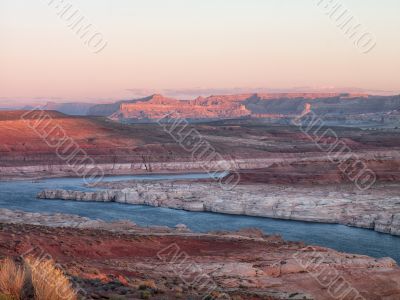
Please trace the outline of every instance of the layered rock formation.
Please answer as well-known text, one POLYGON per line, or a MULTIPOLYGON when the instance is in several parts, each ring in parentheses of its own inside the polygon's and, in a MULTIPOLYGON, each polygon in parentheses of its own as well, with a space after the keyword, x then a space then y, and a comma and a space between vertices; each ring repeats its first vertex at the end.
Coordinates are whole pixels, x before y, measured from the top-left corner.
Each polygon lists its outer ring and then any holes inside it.
POLYGON ((170 114, 174 114, 175 118, 183 118, 191 120, 202 119, 218 119, 237 118, 249 116, 251 113, 244 105, 236 101, 231 101, 224 99, 212 99, 199 97, 194 100, 178 100, 164 97, 161 95, 153 95, 149 100, 131 103, 122 103, 119 108, 119 110, 110 116, 111 119, 122 120, 134 119, 139 120, 156 120, 161 119, 170 114))
POLYGON ((374 114, 366 119, 373 119, 376 114, 393 112, 400 108, 400 96, 373 96, 361 94, 331 93, 290 93, 268 94, 250 94, 226 95, 203 97, 199 97, 193 100, 179 100, 156 94, 145 98, 128 101, 120 101, 112 104, 96 105, 89 110, 88 115, 95 115, 108 116, 113 119, 126 122, 158 120, 166 115, 172 114, 190 120, 208 120, 241 118, 245 117, 264 118, 289 118, 300 114, 305 108, 312 109, 316 114, 337 120, 346 115, 363 116, 367 114, 374 114))
POLYGON ((91 192, 86 192, 66 190, 44 190, 37 197, 41 199, 59 199, 77 201, 87 201, 116 202, 130 204, 138 204, 194 211, 205 211, 229 214, 233 214, 326 223, 337 223, 352 226, 372 229, 376 231, 400 236, 400 185, 395 183, 377 184, 366 191, 361 191, 351 184, 338 186, 332 185, 316 187, 277 185, 258 185, 250 184, 237 186, 231 190, 223 190, 219 184, 213 183, 183 183, 175 182, 159 183, 116 182, 99 184, 98 187, 108 188, 108 190, 91 192))

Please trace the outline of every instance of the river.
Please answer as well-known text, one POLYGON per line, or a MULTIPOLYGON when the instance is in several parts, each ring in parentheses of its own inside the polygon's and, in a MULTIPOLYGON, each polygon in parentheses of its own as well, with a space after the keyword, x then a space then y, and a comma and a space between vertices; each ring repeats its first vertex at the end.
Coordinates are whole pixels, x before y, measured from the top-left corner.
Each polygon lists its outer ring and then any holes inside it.
MULTIPOLYGON (((59 178, 55 179, 48 179, 37 182, 27 181, 18 181, 0 182, 0 208, 43 213, 60 213, 73 214, 91 218, 109 221, 116 220, 131 220, 140 226, 150 226, 155 225, 172 227, 178 224, 186 224, 193 232, 204 232, 220 230, 236 230, 249 227, 258 228, 268 234, 280 234, 285 240, 298 241, 303 241, 310 244, 323 246, 350 253, 363 254, 378 258, 388 256, 400 263, 400 237, 383 234, 370 230, 331 224, 324 224, 243 216, 238 216, 201 212, 190 212, 165 208, 129 205, 114 203, 84 202, 49 200, 42 200, 36 199, 37 193, 44 189, 59 189, 88 190, 92 189, 83 186, 83 180, 76 178, 59 178)), ((208 178, 208 174, 157 175, 150 175, 105 177, 104 181, 112 181, 133 179, 144 180, 189 179, 208 178)))

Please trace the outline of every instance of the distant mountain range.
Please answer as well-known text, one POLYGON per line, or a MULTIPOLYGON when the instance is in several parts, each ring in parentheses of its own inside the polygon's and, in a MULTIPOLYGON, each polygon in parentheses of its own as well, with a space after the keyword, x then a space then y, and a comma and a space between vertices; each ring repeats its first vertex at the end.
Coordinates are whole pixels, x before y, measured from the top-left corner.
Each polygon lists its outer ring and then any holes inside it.
POLYGON ((48 102, 43 108, 43 109, 48 110, 54 110, 70 115, 87 115, 89 111, 89 109, 95 104, 89 103, 81 103, 77 102, 73 103, 64 103, 48 102))
POLYGON ((365 94, 331 93, 289 93, 267 94, 254 93, 254 94, 221 95, 219 96, 199 97, 192 100, 178 100, 157 94, 144 98, 127 101, 121 101, 111 104, 103 104, 92 106, 88 111, 88 115, 106 116, 114 120, 125 122, 153 121, 170 114, 191 120, 211 120, 241 118, 285 118, 299 115, 306 107, 319 115, 330 116, 343 116, 398 112, 400 108, 400 96, 373 96, 365 94))
POLYGON ((220 95, 205 97, 198 97, 192 100, 181 100, 157 94, 137 99, 119 101, 107 104, 76 103, 60 103, 50 102, 45 105, 44 109, 58 111, 70 115, 104 116, 117 121, 126 122, 151 122, 168 115, 177 116, 191 120, 211 120, 245 118, 271 118, 276 119, 293 117, 299 114, 306 108, 326 117, 336 117, 357 116, 367 114, 381 115, 388 114, 398 115, 400 110, 400 95, 394 96, 375 96, 359 93, 250 93, 248 94, 220 95))

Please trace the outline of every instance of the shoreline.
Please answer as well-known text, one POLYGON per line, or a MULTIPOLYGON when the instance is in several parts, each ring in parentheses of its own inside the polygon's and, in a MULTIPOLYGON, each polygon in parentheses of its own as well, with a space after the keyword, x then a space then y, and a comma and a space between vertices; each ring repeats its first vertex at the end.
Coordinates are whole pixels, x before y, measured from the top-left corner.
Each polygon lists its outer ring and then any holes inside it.
MULTIPOLYGON (((306 163, 325 162, 329 162, 329 155, 324 152, 318 151, 304 154, 292 153, 270 153, 271 157, 255 158, 229 158, 219 161, 159 161, 148 163, 139 162, 125 163, 97 163, 94 165, 75 165, 74 168, 88 171, 94 167, 103 170, 105 176, 156 174, 191 173, 223 172, 236 171, 250 169, 256 170, 270 167, 274 164, 286 164, 302 162, 306 163), (229 170, 215 169, 215 165, 229 165, 229 170), (147 171, 150 163, 152 171, 147 171)), ((0 166, 0 181, 20 180, 21 179, 34 180, 56 178, 64 178, 77 177, 75 173, 71 167, 65 164, 34 164, 32 165, 10 166, 0 166)), ((391 160, 400 159, 399 150, 365 150, 356 152, 360 159, 367 160, 391 160)), ((346 158, 346 155, 336 155, 336 159, 346 158)))
POLYGON ((216 183, 202 183, 196 182, 182 183, 171 181, 157 182, 118 181, 99 184, 95 187, 104 189, 99 191, 44 190, 37 195, 38 199, 92 202, 113 202, 130 205, 143 205, 198 212, 206 212, 245 216, 326 224, 337 224, 366 229, 395 236, 400 236, 400 209, 397 205, 400 185, 393 183, 380 184, 369 192, 354 191, 352 185, 340 185, 340 189, 334 186, 306 187, 302 186, 264 185, 240 185, 229 191, 222 190, 216 183))
MULTIPOLYGON (((166 171, 148 172, 122 173, 118 174, 105 174, 103 178, 112 178, 126 176, 147 176, 152 175, 156 176, 161 175, 167 176, 170 175, 174 176, 175 175, 205 175, 210 174, 204 171, 200 170, 180 171, 174 171, 164 170, 166 171)), ((0 176, 0 182, 21 181, 42 181, 56 179, 80 179, 84 180, 85 178, 74 175, 69 176, 57 175, 52 176, 36 177, 18 177, 5 179, 0 176)), ((212 173, 219 173, 223 174, 225 171, 212 171, 212 173)), ((186 179, 189 180, 198 180, 196 179, 186 179)), ((208 179, 213 180, 211 177, 208 179)))
POLYGON ((245 229, 238 231, 201 234, 163 228, 145 228, 133 225, 119 224, 106 228, 102 226, 95 228, 47 227, 42 225, 6 224, 0 221, 0 255, 16 258, 29 253, 52 258, 63 267, 64 271, 91 297, 95 298, 100 294, 108 297, 122 295, 132 299, 140 298, 140 286, 145 283, 161 297, 154 299, 176 299, 177 290, 194 299, 202 298, 203 290, 189 289, 176 280, 175 270, 182 271, 193 265, 215 285, 217 291, 224 292, 232 296, 253 297, 257 298, 269 296, 273 299, 331 299, 328 291, 319 284, 315 275, 323 271, 333 275, 349 285, 348 291, 367 300, 379 299, 375 296, 384 294, 394 297, 400 294, 398 283, 388 279, 400 276, 400 268, 393 259, 386 257, 378 259, 364 255, 339 252, 326 247, 308 246, 301 242, 292 242, 284 240, 278 236, 264 234, 255 229, 245 229), (19 237, 18 244, 14 242, 16 233, 19 237), (186 258, 183 261, 174 257, 186 258), (366 280, 360 281, 360 276, 366 280))

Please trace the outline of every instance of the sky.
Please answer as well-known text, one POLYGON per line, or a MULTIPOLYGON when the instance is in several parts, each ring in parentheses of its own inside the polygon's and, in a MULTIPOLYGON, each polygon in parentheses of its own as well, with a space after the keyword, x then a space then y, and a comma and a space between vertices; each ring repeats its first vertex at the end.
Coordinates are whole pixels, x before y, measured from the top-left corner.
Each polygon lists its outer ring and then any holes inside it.
POLYGON ((60 17, 57 6, 61 0, 34 0, 0 0, 0 101, 15 101, 45 99, 59 101, 102 101, 132 97, 140 93, 155 91, 188 91, 192 94, 219 91, 255 90, 262 88, 282 90, 298 87, 306 87, 312 89, 357 87, 362 89, 400 92, 399 72, 400 68, 400 17, 400 0, 336 0, 361 24, 364 31, 374 37, 377 45, 367 53, 363 53, 326 13, 322 5, 318 5, 319 0, 87 0, 63 0, 72 7, 69 12, 77 11, 71 22, 60 17), (91 27, 92 45, 85 44, 87 37, 82 38, 69 26, 76 17, 83 17, 91 27))

